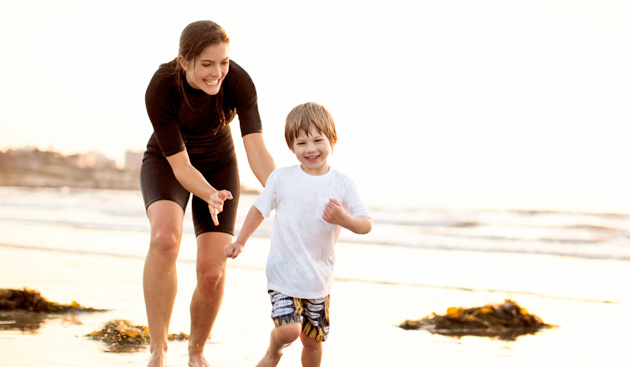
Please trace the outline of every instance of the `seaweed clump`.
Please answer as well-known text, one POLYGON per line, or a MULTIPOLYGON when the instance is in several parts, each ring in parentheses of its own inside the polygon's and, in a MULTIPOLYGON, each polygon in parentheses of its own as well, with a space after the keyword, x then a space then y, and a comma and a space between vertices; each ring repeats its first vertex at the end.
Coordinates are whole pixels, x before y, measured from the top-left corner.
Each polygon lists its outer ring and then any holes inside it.
MULTIPOLYGON (((137 326, 126 320, 111 320, 104 325, 102 329, 91 332, 87 336, 95 340, 99 340, 107 343, 110 351, 115 352, 120 352, 133 351, 141 348, 150 342, 149 330, 147 326, 137 326)), ((181 331, 179 334, 169 334, 168 340, 186 340, 190 337, 181 331)))
POLYGON ((38 291, 25 288, 23 289, 0 289, 0 311, 11 311, 22 310, 31 312, 46 313, 53 313, 57 314, 75 311, 89 312, 96 311, 103 311, 92 308, 82 306, 75 301, 68 305, 58 303, 49 301, 45 298, 38 291))
POLYGON ((544 328, 549 328, 554 326, 545 323, 537 316, 528 312, 514 301, 507 299, 505 303, 465 309, 461 307, 449 307, 445 315, 433 314, 422 319, 404 321, 399 327, 408 330, 426 330, 432 333, 456 337, 467 336, 465 335, 492 337, 504 340, 513 341, 519 336, 527 334, 533 334, 544 328))

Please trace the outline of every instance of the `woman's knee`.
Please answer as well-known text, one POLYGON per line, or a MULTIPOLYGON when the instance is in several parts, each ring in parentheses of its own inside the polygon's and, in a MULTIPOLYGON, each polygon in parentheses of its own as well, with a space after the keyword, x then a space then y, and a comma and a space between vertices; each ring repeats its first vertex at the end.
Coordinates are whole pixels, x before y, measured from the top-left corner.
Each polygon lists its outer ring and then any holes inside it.
POLYGON ((197 238, 197 244, 198 248, 197 257, 197 278, 198 286, 202 291, 213 292, 224 285, 226 266, 226 260, 224 252, 225 245, 231 243, 232 237, 228 234, 217 232, 206 232, 201 234, 197 238))
POLYGON ((181 234, 176 230, 172 228, 156 228, 151 230, 151 249, 164 253, 174 252, 178 252, 179 247, 181 240, 181 234))
POLYGON ((159 201, 154 203, 149 207, 148 212, 151 228, 151 235, 150 242, 151 250, 158 254, 172 258, 176 258, 179 251, 179 247, 181 242, 183 228, 183 210, 176 203, 168 201, 159 201))
POLYGON ((218 288, 222 287, 225 279, 225 266, 217 264, 213 264, 206 266, 202 266, 197 269, 197 279, 198 285, 202 290, 206 290, 210 292, 214 291, 218 288))
POLYGON ((181 240, 181 232, 172 226, 159 226, 151 229, 150 248, 150 253, 163 261, 171 262, 176 261, 179 252, 181 240))

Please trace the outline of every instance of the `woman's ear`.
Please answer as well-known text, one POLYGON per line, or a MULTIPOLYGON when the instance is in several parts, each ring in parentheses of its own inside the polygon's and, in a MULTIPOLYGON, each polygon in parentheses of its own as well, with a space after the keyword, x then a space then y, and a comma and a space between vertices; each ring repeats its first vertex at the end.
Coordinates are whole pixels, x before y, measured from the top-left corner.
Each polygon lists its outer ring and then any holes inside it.
POLYGON ((180 54, 177 58, 177 62, 179 63, 181 67, 184 71, 188 71, 188 63, 186 59, 182 56, 180 54))

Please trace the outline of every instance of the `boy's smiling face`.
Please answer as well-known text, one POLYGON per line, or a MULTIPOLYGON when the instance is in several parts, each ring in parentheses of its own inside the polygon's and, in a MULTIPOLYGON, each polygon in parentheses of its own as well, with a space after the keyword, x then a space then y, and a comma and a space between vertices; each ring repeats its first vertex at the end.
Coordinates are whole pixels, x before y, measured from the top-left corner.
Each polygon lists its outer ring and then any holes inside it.
POLYGON ((329 168, 327 160, 332 151, 331 143, 327 137, 319 132, 315 127, 311 127, 310 134, 307 135, 303 130, 295 140, 292 149, 298 160, 300 161, 302 170, 308 174, 313 175, 322 175, 328 172, 329 168))

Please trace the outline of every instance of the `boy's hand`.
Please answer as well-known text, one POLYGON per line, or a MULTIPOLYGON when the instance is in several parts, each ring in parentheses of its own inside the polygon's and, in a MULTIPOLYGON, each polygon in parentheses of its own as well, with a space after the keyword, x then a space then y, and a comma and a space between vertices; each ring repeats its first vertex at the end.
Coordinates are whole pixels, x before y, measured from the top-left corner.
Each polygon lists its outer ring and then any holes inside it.
POLYGON ((227 190, 221 190, 213 193, 210 197, 208 204, 211 217, 215 226, 219 224, 218 218, 218 214, 222 212, 225 199, 226 200, 230 200, 233 198, 231 192, 227 190))
POLYGON ((235 259, 243 250, 244 244, 243 244, 239 242, 234 242, 234 243, 226 245, 225 248, 225 257, 235 259))
POLYGON ((325 221, 329 223, 343 226, 349 215, 346 211, 344 207, 335 199, 331 198, 324 209, 323 215, 322 217, 325 221))

